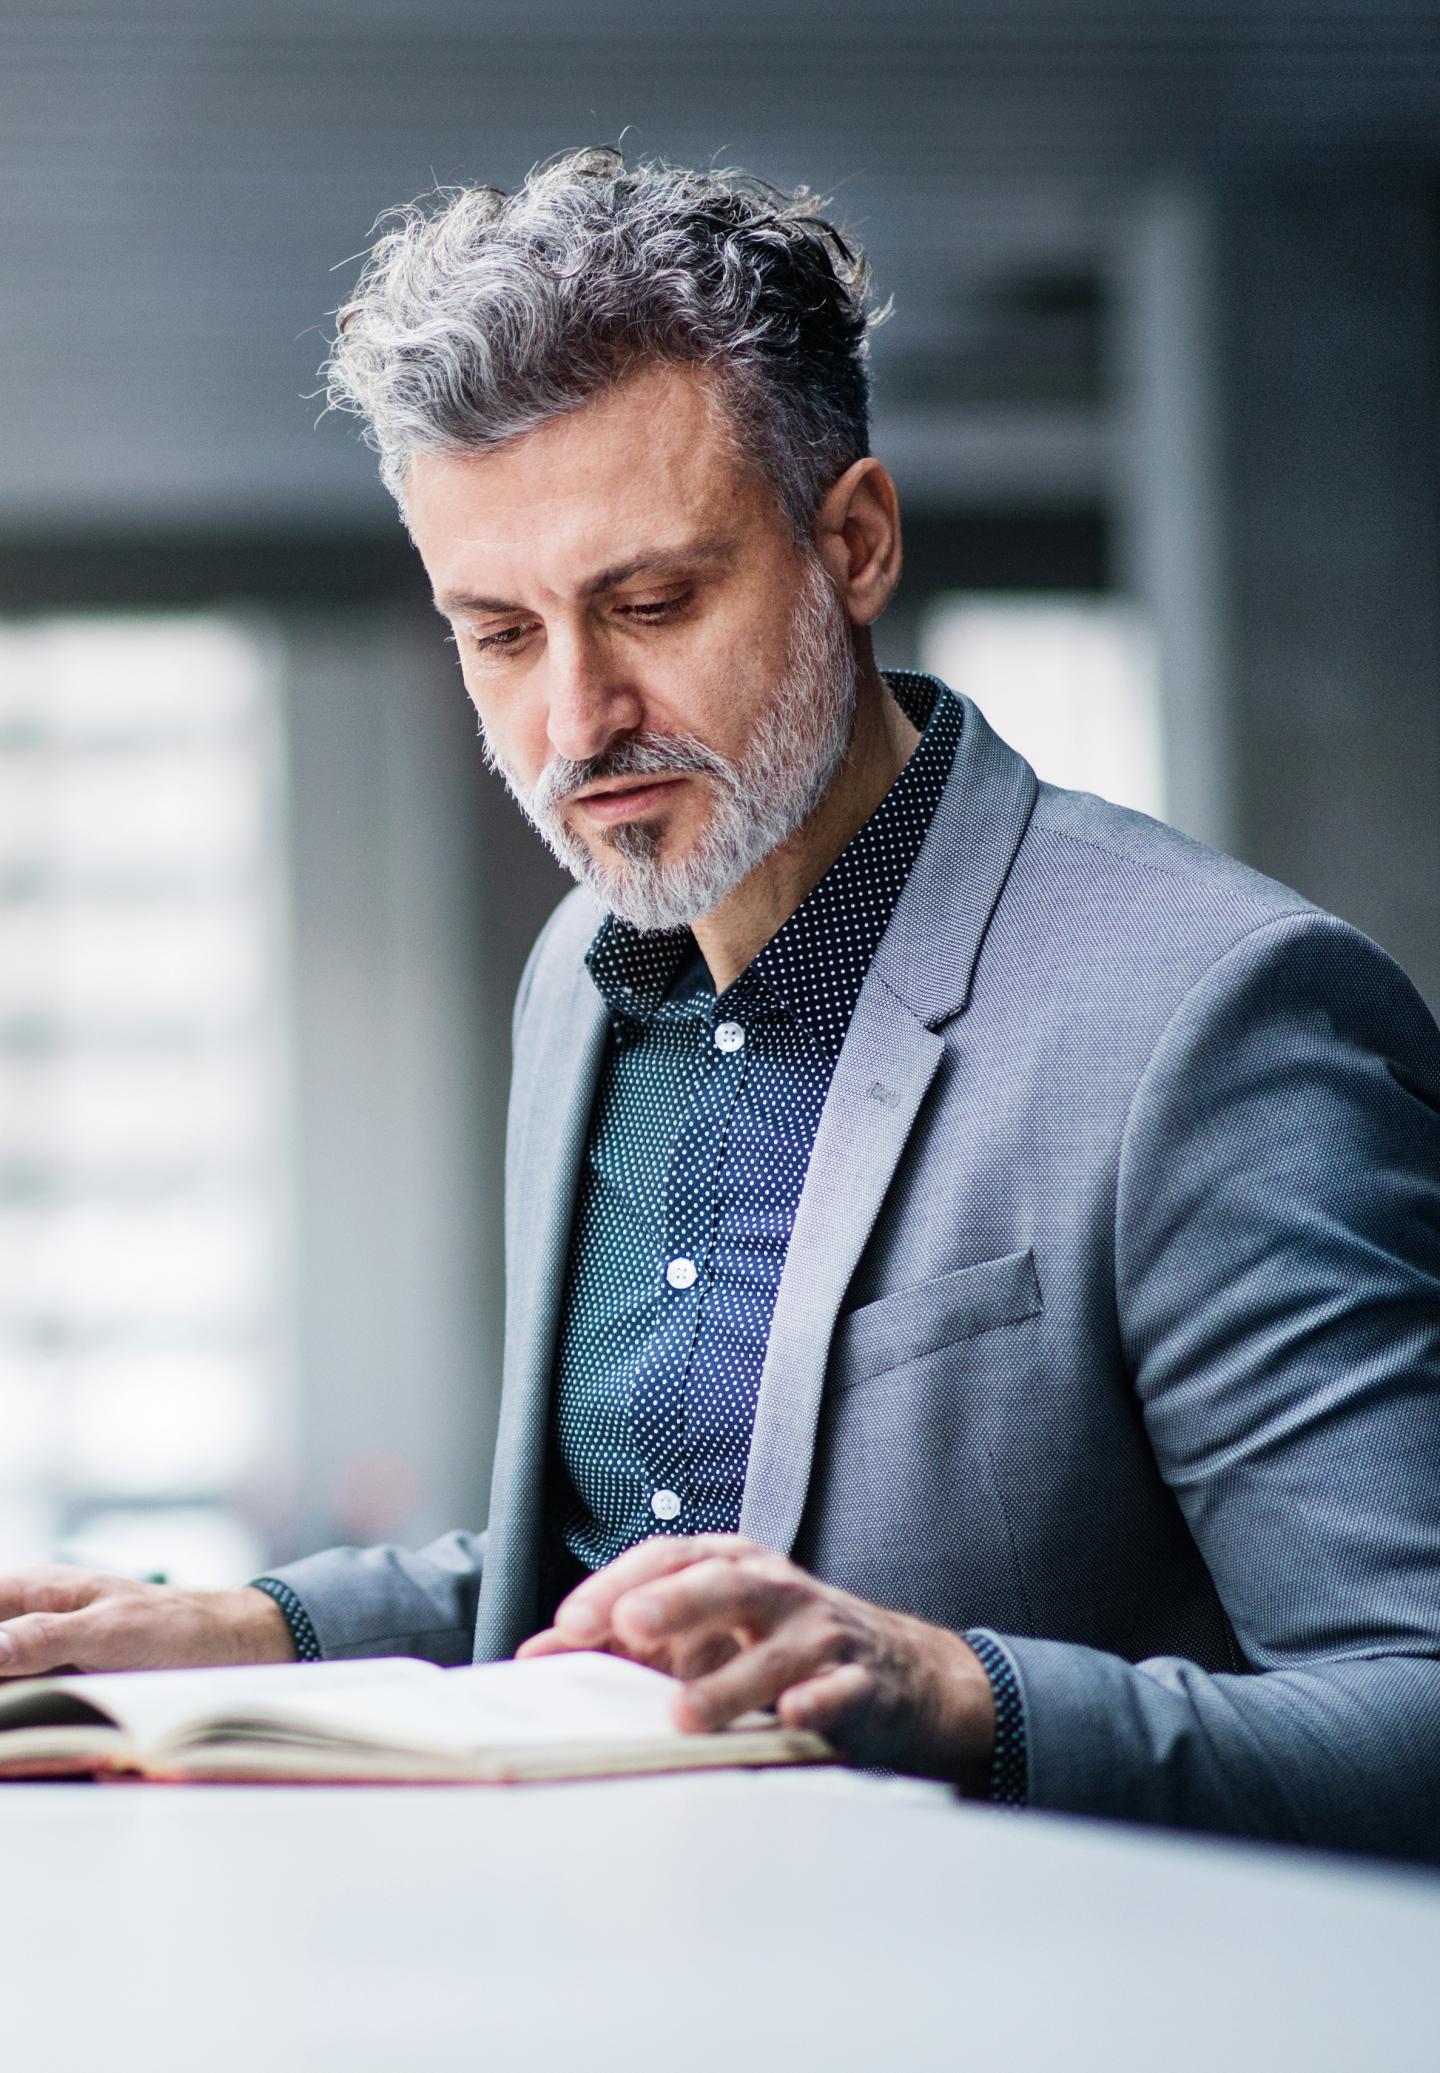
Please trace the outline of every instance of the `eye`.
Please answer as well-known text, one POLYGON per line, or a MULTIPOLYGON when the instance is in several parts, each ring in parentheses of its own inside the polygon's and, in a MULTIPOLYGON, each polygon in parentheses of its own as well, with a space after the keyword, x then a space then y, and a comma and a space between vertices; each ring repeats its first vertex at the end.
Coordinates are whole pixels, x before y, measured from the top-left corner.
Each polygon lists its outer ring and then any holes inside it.
POLYGON ((664 600, 644 601, 618 607, 621 614, 649 624, 659 623, 678 614, 688 601, 688 593, 664 600))
POLYGON ((525 626, 511 626, 490 635, 481 636, 477 635, 472 638, 472 647, 476 652, 501 651, 516 646, 528 630, 525 626))

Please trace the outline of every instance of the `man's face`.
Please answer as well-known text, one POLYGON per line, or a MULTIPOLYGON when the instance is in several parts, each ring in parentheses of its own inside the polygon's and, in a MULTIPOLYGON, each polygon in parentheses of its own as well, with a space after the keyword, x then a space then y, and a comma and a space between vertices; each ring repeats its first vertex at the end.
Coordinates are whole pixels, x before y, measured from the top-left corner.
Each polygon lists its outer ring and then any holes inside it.
POLYGON ((847 746, 854 717, 855 655, 849 622, 816 557, 802 553, 760 476, 737 457, 705 375, 689 368, 649 367, 589 405, 483 455, 417 457, 407 480, 406 511, 440 609, 451 622, 488 753, 562 862, 639 927, 675 927, 706 914, 806 817, 828 787, 847 746))

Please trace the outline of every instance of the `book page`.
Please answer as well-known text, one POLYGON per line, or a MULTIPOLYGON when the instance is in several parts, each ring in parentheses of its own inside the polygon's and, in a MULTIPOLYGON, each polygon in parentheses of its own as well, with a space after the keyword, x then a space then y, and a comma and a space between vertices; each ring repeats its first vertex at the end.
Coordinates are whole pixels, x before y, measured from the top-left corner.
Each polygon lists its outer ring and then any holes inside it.
POLYGON ((223 1721, 215 1716, 156 1755, 150 1766, 155 1775, 197 1778, 505 1783, 726 1766, 832 1761, 835 1752, 818 1736, 784 1730, 769 1716, 752 1715, 717 1734, 681 1733, 670 1717, 678 1683, 663 1675, 604 1654, 576 1654, 449 1670, 425 1685, 374 1684, 343 1689, 307 1683, 223 1721))
MULTIPOLYGON (((438 1683, 444 1675, 436 1666, 416 1659, 395 1657, 334 1662, 228 1666, 216 1668, 89 1673, 43 1681, 43 1689, 57 1699, 84 1702, 120 1725, 136 1748, 147 1750, 179 1740, 210 1719, 243 1716, 251 1706, 286 1708, 286 1692, 297 1695, 312 1687, 336 1695, 360 1688, 399 1689, 438 1683)), ((30 1686, 33 1703, 26 1710, 28 1726, 46 1718, 74 1719, 74 1709, 41 1713, 42 1683, 30 1686)), ((0 1705, 0 1730, 5 1726, 5 1710, 0 1705)), ((0 1757, 3 1761, 4 1735, 0 1731, 0 1757)))
POLYGON ((564 1739, 570 1741, 631 1740, 680 1736, 671 1714, 680 1686, 675 1678, 610 1654, 584 1651, 458 1669, 446 1674, 445 1707, 457 1725, 488 1740, 564 1739))
POLYGON ((201 1720, 166 1737, 166 1746, 176 1752, 211 1739, 291 1739, 451 1756, 545 1744, 578 1746, 682 1740, 669 1715, 678 1684, 667 1676, 606 1654, 578 1654, 450 1669, 421 1685, 375 1680, 344 1685, 295 1680, 264 1692, 234 1691, 231 1705, 211 1707, 201 1720))
POLYGON ((115 1732, 115 1724, 98 1704, 67 1688, 74 1680, 47 1678, 16 1678, 0 1682, 0 1752, 4 1748, 3 1734, 40 1727, 87 1726, 101 1732, 115 1732))

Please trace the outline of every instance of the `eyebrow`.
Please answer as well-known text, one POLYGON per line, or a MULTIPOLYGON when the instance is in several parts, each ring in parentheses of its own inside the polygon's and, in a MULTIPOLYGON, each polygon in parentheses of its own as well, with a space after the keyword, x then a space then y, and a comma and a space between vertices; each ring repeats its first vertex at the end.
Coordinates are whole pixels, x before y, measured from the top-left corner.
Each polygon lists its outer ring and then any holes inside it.
MULTIPOLYGON (((588 598, 612 590, 641 575, 665 576, 683 573, 703 564, 724 565, 734 559, 735 549, 732 542, 715 536, 674 550, 647 553, 606 568, 587 581, 580 594, 588 598)), ((517 603, 462 590, 436 594, 434 604, 442 616, 463 612, 503 615, 527 609, 517 603)))

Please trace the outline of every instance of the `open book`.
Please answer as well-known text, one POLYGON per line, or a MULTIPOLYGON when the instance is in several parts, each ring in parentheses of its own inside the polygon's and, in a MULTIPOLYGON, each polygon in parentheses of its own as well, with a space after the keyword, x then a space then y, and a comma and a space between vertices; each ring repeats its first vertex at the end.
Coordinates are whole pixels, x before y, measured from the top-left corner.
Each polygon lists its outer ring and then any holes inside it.
POLYGON ((303 1782, 511 1782, 720 1767, 825 1761, 835 1754, 822 1739, 756 1714, 717 1734, 684 1734, 670 1720, 675 1680, 604 1653, 578 1653, 446 1670, 411 1658, 74 1675, 0 1683, 0 1779, 88 1775, 136 1776, 156 1780, 303 1782))

